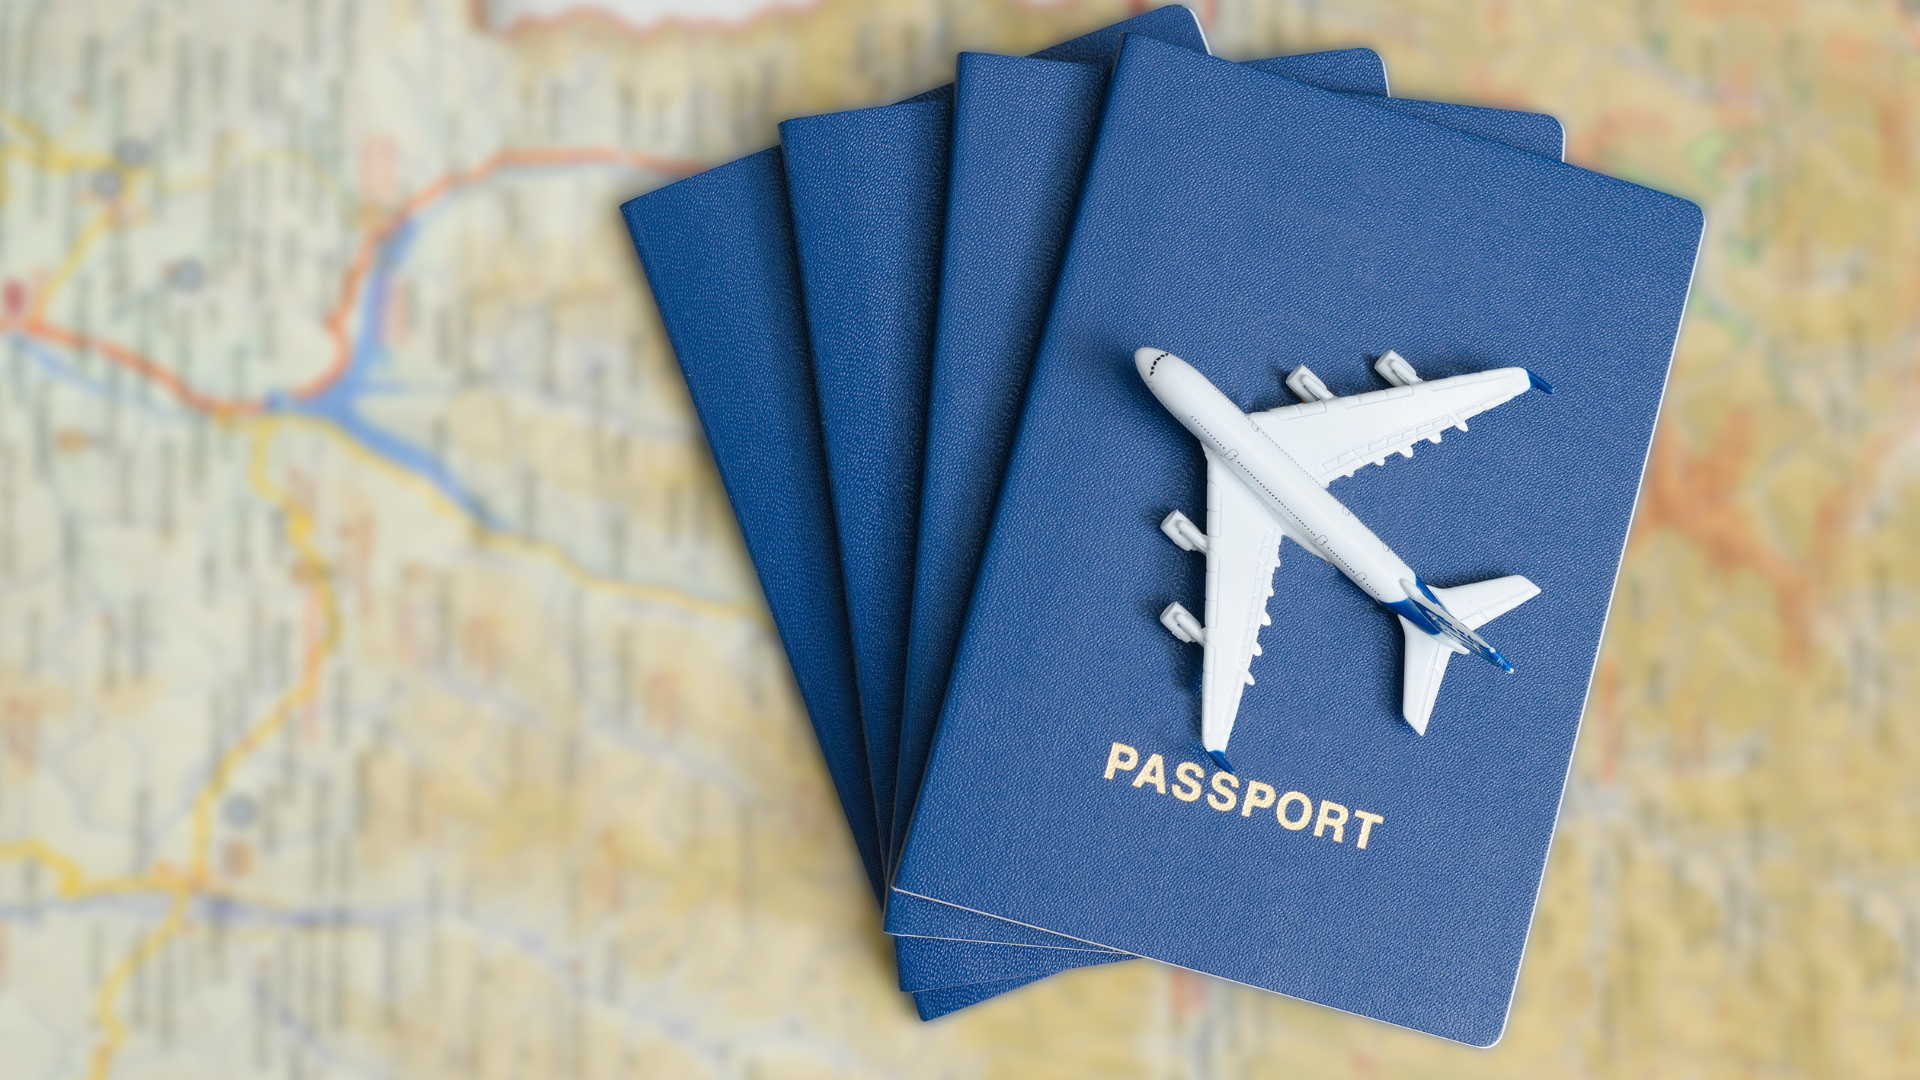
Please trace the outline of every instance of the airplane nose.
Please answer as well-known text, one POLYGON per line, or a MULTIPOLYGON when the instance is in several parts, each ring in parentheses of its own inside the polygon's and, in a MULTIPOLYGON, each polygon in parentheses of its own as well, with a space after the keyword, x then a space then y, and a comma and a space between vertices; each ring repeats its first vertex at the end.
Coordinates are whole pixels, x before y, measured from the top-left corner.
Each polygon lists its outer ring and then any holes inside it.
POLYGON ((1143 347, 1136 350, 1134 357, 1136 368, 1143 380, 1150 381, 1154 373, 1155 364, 1160 358, 1171 356, 1165 350, 1148 347, 1143 347))

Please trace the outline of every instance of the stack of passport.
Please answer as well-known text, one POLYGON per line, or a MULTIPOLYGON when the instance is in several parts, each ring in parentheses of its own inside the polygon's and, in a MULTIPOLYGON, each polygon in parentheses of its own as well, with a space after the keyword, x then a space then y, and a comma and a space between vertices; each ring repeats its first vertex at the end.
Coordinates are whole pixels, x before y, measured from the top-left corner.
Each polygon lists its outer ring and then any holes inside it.
POLYGON ((623 210, 896 949, 901 986, 929 1020, 1070 968, 1145 957, 1476 1045, 1491 1045, 1503 1030, 1579 723, 1703 228, 1693 204, 1562 163, 1562 127, 1544 115, 1392 98, 1380 57, 1361 48, 1233 64, 1213 57, 1191 12, 1169 6, 1025 58, 962 53, 956 83, 896 105, 786 121, 778 146, 635 198, 623 210), (1447 438, 1412 428, 1327 466, 1320 484, 1439 589, 1520 574, 1540 591, 1492 626, 1515 673, 1462 655, 1416 731, 1402 683, 1416 639, 1340 566, 1276 523, 1245 640, 1231 763, 1202 744, 1203 650, 1168 633, 1169 601, 1215 609, 1209 561, 1162 535, 1170 510, 1222 527, 1214 448, 1156 398, 1140 348, 1177 354, 1244 413, 1522 366, 1557 394, 1525 393, 1447 438), (1287 374, 1306 364, 1318 378, 1289 389, 1287 374), (1391 351, 1417 376, 1374 366, 1391 351))

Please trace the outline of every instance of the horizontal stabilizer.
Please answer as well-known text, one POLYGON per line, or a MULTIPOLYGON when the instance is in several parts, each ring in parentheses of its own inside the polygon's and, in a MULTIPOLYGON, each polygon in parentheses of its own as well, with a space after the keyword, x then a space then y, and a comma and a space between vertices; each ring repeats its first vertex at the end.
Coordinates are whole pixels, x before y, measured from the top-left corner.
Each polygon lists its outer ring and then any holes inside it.
POLYGON ((1419 735, 1424 735, 1450 658, 1457 648, 1447 639, 1432 635, 1417 627, 1403 616, 1398 619, 1406 640, 1406 650, 1403 673, 1403 716, 1419 735))
MULTIPOLYGON (((1418 734, 1424 735, 1451 655, 1464 649, 1447 638, 1430 634, 1403 617, 1399 619, 1406 641, 1403 675, 1403 716, 1418 734)), ((1524 576, 1513 575, 1451 588, 1432 589, 1449 613, 1474 630, 1539 594, 1540 589, 1524 576)))
POLYGON ((1539 594, 1540 588, 1523 575, 1511 575, 1451 588, 1433 588, 1434 592, 1449 611, 1472 629, 1476 629, 1539 594))

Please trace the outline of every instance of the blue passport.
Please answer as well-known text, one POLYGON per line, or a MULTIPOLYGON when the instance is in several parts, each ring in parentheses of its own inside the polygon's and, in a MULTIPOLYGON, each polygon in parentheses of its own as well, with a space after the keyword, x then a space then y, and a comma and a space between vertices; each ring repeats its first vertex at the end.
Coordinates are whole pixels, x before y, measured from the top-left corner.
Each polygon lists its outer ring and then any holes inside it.
POLYGON ((831 521, 816 510, 830 488, 804 332, 804 312, 778 149, 753 155, 629 200, 622 211, 743 534, 869 880, 881 896, 884 862, 861 725, 837 540, 831 521))
POLYGON ((903 893, 1479 1045, 1501 1034, 1702 232, 1699 208, 1673 197, 1144 38, 1126 40, 1114 73, 908 841, 892 885, 903 893), (1329 564, 1283 549, 1255 684, 1246 688, 1233 738, 1234 775, 1214 766, 1199 744, 1199 651, 1170 637, 1155 617, 1170 598, 1197 605, 1206 571, 1155 527, 1171 508, 1202 515, 1208 505, 1201 447, 1145 389, 1131 356, 1147 344, 1182 356, 1246 411, 1291 403, 1279 376, 1306 362, 1340 395, 1378 389, 1369 361, 1392 348, 1430 379, 1522 365, 1557 385, 1475 419, 1472 432, 1333 482, 1336 497, 1438 586, 1524 573, 1544 591, 1491 627, 1518 674, 1464 659, 1452 669, 1424 737, 1400 718, 1400 628, 1329 564), (1256 783, 1283 792, 1286 811, 1240 807, 1227 794, 1256 783), (1155 782, 1196 773, 1206 800, 1155 782), (1297 802, 1318 803, 1320 823, 1305 828, 1297 802))
MULTIPOLYGON (((1008 453, 1098 118, 1105 69, 1033 59, 962 53, 957 91, 938 327, 936 331, 895 818, 895 845, 901 844, 914 805, 1008 453)), ((1327 88, 1375 94, 1371 102, 1558 160, 1565 138, 1557 120, 1541 114, 1384 98, 1385 72, 1377 54, 1361 49, 1248 62, 1245 66, 1327 88)), ((887 927, 893 933, 1029 944, 1063 940, 952 909, 896 896, 889 904, 887 927)))

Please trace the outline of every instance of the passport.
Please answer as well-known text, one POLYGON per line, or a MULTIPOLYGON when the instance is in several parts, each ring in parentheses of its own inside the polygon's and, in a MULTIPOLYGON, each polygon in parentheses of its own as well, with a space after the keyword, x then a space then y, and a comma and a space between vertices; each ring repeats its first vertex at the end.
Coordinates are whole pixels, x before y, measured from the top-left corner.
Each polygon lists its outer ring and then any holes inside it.
POLYGON ((882 895, 884 861, 859 712, 860 707, 835 530, 816 509, 829 490, 810 359, 803 332, 804 312, 780 157, 776 147, 638 196, 621 208, 753 562, 861 860, 877 896, 882 895))
MULTIPOLYGON (((894 828, 895 846, 902 842, 918 790, 1018 416, 1098 118, 1106 70, 1077 64, 967 53, 960 56, 937 331, 935 338, 894 828)), ((1385 67, 1371 50, 1357 49, 1248 62, 1244 66, 1343 92, 1371 94, 1370 102, 1558 160, 1565 138, 1557 119, 1542 114, 1385 98, 1385 67)), ((888 932, 1024 944, 1065 941, 948 908, 895 896, 886 915, 888 932)))
POLYGON ((903 893, 1484 1047, 1502 1032, 1702 233, 1699 208, 1671 196, 1152 40, 1131 36, 1120 49, 910 831, 892 886, 903 893), (1283 545, 1257 684, 1246 688, 1233 741, 1237 778, 1370 813, 1370 838, 1166 795, 1116 769, 1128 752, 1174 766, 1208 761, 1198 742, 1200 653, 1170 637, 1155 616, 1170 598, 1198 604, 1205 568, 1155 527, 1167 511, 1206 512, 1202 450, 1142 385, 1131 358, 1144 345, 1181 355, 1245 410, 1292 403, 1279 378, 1305 362, 1339 395, 1378 389, 1369 362, 1392 348, 1429 378, 1524 365, 1556 385, 1475 419, 1471 432, 1336 482, 1340 501, 1439 586, 1522 572, 1543 592, 1489 628, 1519 671, 1455 664, 1424 737, 1400 719, 1400 628, 1332 567, 1283 545))

